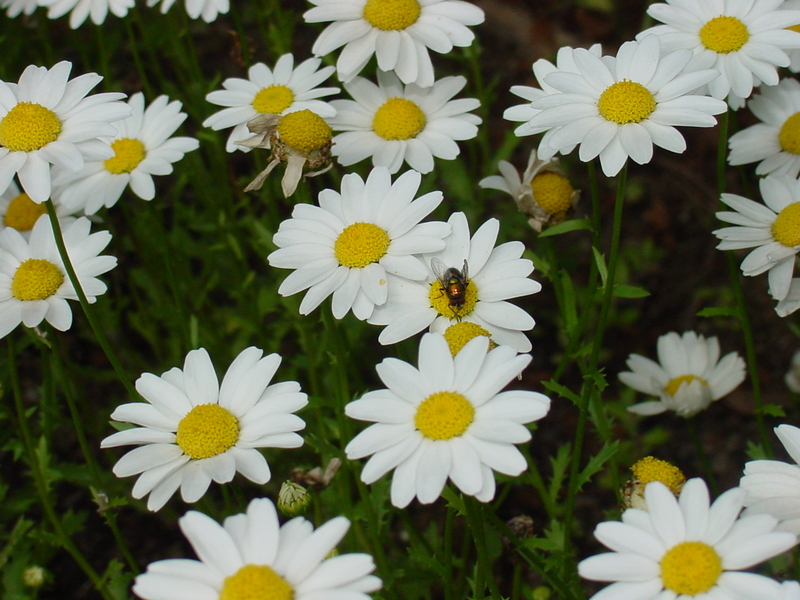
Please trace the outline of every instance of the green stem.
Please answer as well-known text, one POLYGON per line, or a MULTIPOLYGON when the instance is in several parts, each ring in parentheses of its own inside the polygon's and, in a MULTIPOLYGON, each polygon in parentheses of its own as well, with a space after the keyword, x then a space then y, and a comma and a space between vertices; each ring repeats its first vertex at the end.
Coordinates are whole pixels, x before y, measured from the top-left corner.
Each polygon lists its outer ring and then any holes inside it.
POLYGON ((688 420, 688 427, 696 453, 701 463, 705 477, 713 495, 718 495, 720 490, 715 477, 708 457, 702 446, 702 442, 699 436, 694 418, 689 418, 688 420))
POLYGON ((486 534, 484 526, 483 507, 474 497, 461 494, 466 511, 468 523, 474 540, 477 557, 477 567, 475 579, 475 598, 479 599, 484 597, 487 584, 493 600, 501 600, 502 598, 492 573, 491 564, 486 543, 486 534))

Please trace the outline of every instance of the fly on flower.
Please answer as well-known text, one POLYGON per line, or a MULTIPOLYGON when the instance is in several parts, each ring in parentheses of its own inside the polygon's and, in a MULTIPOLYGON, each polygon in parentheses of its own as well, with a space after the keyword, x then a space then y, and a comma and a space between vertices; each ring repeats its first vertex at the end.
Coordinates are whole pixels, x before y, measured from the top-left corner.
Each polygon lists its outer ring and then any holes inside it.
POLYGON ((440 260, 436 258, 431 258, 431 267, 441 286, 442 295, 446 295, 448 299, 449 305, 456 319, 460 320, 459 312, 466 302, 466 291, 469 284, 468 275, 468 264, 466 259, 465 259, 461 270, 453 267, 448 267, 440 260))

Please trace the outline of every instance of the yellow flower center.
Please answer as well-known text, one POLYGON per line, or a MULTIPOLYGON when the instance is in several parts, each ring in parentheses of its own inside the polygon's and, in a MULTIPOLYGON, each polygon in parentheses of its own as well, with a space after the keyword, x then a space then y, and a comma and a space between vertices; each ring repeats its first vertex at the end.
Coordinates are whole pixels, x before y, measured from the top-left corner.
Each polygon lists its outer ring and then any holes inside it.
POLYGON ((402 98, 394 97, 387 100, 376 112, 373 119, 373 129, 377 135, 387 140, 407 140, 415 137, 425 128, 427 120, 425 115, 415 102, 402 98))
POLYGON ((800 33, 800 24, 798 24, 786 28, 786 29, 800 33))
POLYGON ((196 406, 179 422, 176 437, 176 443, 186 455, 195 460, 212 457, 222 453, 234 446, 238 439, 240 430, 238 420, 231 412, 217 404, 205 404, 196 406))
POLYGON ((11 227, 19 231, 28 231, 32 229, 39 217, 46 213, 46 206, 42 203, 34 203, 26 193, 21 193, 12 200, 6 210, 4 217, 4 223, 6 227, 11 227))
POLYGON ((13 296, 22 301, 29 301, 46 299, 54 294, 64 281, 64 275, 58 266, 47 260, 30 258, 20 264, 14 275, 11 286, 13 296))
POLYGON ((111 146, 115 153, 113 157, 104 161, 105 169, 114 174, 131 173, 144 158, 147 153, 143 144, 140 140, 131 138, 122 138, 114 141, 111 146))
POLYGON ((538 174, 532 179, 531 184, 534 199, 539 206, 550 214, 556 214, 566 212, 571 206, 571 202, 574 190, 568 178, 558 173, 552 172, 543 172, 538 174))
POLYGON ((738 51, 749 39, 750 35, 745 24, 735 17, 727 16, 719 16, 710 20, 700 29, 699 34, 700 39, 704 46, 710 50, 722 54, 738 51))
POLYGON ((704 386, 708 385, 706 381, 694 375, 690 374, 677 377, 668 382, 665 388, 665 392, 674 397, 683 383, 688 384, 696 380, 700 382, 704 386))
POLYGON ((279 114, 289 107, 294 102, 294 93, 287 86, 280 84, 273 84, 260 90, 255 96, 252 102, 253 107, 258 113, 279 114))
POLYGON ((675 546, 665 553, 660 563, 661 575, 664 587, 678 594, 694 595, 708 591, 715 585, 722 572, 721 559, 713 547, 701 542, 684 542, 675 546))
POLYGON ((304 154, 308 154, 330 143, 332 138, 332 130, 322 117, 307 109, 290 113, 282 117, 278 123, 277 130, 281 141, 293 149, 304 154))
POLYGON ((460 320, 464 316, 472 312, 478 300, 477 296, 478 292, 476 285, 469 279, 461 301, 451 298, 452 294, 448 295, 447 291, 438 279, 431 282, 429 293, 429 300, 431 305, 439 314, 448 318, 460 320))
POLYGON ((462 435, 474 419, 474 407, 464 396, 456 392, 443 391, 434 393, 428 397, 418 406, 415 416, 415 427, 426 437, 436 440, 445 440, 462 435))
POLYGON ((357 222, 346 227, 337 238, 334 245, 334 254, 341 265, 351 268, 362 268, 372 263, 378 262, 385 254, 390 244, 390 238, 386 231, 372 223, 357 222))
POLYGON ((365 5, 363 15, 365 20, 374 27, 385 31, 394 30, 403 30, 415 23, 420 16, 421 8, 418 0, 368 0, 365 5))
POLYGON ((56 114, 52 111, 39 104, 30 102, 18 102, 6 115, 0 122, 0 146, 4 146, 13 152, 28 152, 37 150, 58 139, 62 128, 62 123, 56 114))
POLYGON ((647 456, 634 464, 631 468, 634 476, 640 481, 643 486, 655 481, 659 481, 665 485, 676 495, 679 493, 686 479, 684 475, 680 469, 670 463, 651 456, 647 456))
POLYGON ((657 103, 649 90, 639 83, 627 80, 614 83, 605 89, 598 100, 597 104, 600 115, 607 120, 622 125, 632 123, 638 123, 648 118, 655 109, 657 103))
POLYGON ((294 591, 290 584, 274 571, 271 567, 264 565, 247 564, 232 575, 224 579, 223 586, 219 596, 219 600, 292 600, 294 596, 294 591))
POLYGON ((774 239, 783 245, 789 247, 800 245, 800 202, 796 202, 788 205, 778 214, 772 226, 772 234, 774 239))
POLYGON ((800 154, 800 111, 789 117, 783 124, 779 133, 779 142, 783 151, 795 154, 800 154))
POLYGON ((464 321, 451 324, 444 333, 444 336, 447 342, 453 357, 472 339, 479 336, 484 336, 490 339, 489 350, 493 349, 497 345, 491 339, 491 333, 476 323, 464 321))

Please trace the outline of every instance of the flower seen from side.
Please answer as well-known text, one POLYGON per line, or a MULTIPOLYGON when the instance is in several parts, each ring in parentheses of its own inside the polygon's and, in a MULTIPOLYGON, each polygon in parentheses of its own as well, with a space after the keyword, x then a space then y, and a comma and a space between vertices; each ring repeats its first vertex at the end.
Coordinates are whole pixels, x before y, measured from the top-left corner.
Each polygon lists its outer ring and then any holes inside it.
POLYGON ((6 13, 9 18, 14 18, 20 15, 20 14, 31 15, 40 5, 38 0, 0 0, 0 9, 6 9, 6 13))
POLYGON ((690 417, 707 408, 711 402, 720 399, 738 386, 745 379, 745 362, 736 352, 731 352, 720 359, 720 349, 717 337, 707 338, 690 330, 682 335, 672 332, 658 338, 658 363, 639 354, 630 354, 626 365, 632 370, 619 373, 619 380, 633 389, 660 399, 641 403, 627 408, 632 412, 645 416, 657 414, 670 410, 683 417, 690 417))
POLYGON ((429 271, 417 255, 441 251, 445 246, 444 238, 450 233, 450 226, 442 222, 419 223, 440 204, 443 198, 442 193, 435 190, 414 200, 422 176, 416 171, 407 171, 392 183, 388 168, 375 167, 364 182, 358 174, 352 173, 343 176, 341 193, 328 189, 319 193, 319 207, 308 204, 296 204, 291 219, 282 222, 272 241, 280 248, 269 255, 268 262, 273 267, 294 269, 277 290, 285 297, 308 289, 300 307, 300 314, 310 314, 327 296, 332 295, 332 313, 339 320, 351 310, 358 319, 365 320, 371 316, 375 306, 386 304, 388 296, 388 274, 408 280, 422 281, 429 271))
POLYGON ((149 494, 147 505, 151 511, 158 511, 180 487, 182 499, 190 503, 198 500, 204 495, 212 480, 218 483, 229 483, 237 471, 255 483, 264 484, 271 479, 270 467, 258 448, 298 448, 304 441, 296 432, 306 427, 304 421, 293 413, 307 404, 307 398, 296 381, 269 384, 282 361, 278 354, 264 355, 261 349, 250 347, 241 352, 229 367, 220 385, 208 353, 202 348, 188 352, 182 369, 174 368, 159 376, 145 372, 136 382, 136 389, 146 401, 120 405, 111 415, 111 419, 139 426, 115 433, 101 441, 101 448, 134 445, 140 446, 121 457, 112 470, 119 477, 139 475, 131 494, 137 499, 149 494))
POLYGON ((404 84, 416 83, 423 88, 434 84, 434 73, 428 50, 447 54, 454 46, 465 47, 472 43, 475 34, 467 27, 483 23, 484 12, 473 4, 459 0, 310 0, 315 6, 304 14, 305 22, 333 22, 319 35, 311 50, 319 58, 343 46, 336 65, 339 79, 348 83, 360 72, 374 54, 380 71, 394 71, 404 84))
POLYGON ((405 161, 412 169, 424 174, 433 171, 434 157, 449 160, 455 159, 461 152, 456 142, 476 137, 481 118, 468 112, 480 106, 479 100, 471 98, 452 99, 467 84, 463 76, 443 77, 425 89, 413 84, 403 86, 395 73, 378 71, 378 85, 359 77, 343 86, 354 100, 336 100, 331 102, 338 114, 330 121, 334 130, 344 132, 335 135, 333 153, 343 166, 349 166, 370 157, 374 166, 387 166, 391 173, 396 173, 405 161))
POLYGON ((626 598, 630 600, 652 600, 656 598, 737 598, 743 600, 758 600, 777 597, 781 585, 771 578, 743 571, 786 551, 797 543, 793 535, 775 529, 777 520, 767 515, 740 516, 745 494, 740 488, 730 489, 711 503, 706 483, 696 478, 686 482, 678 498, 661 482, 651 482, 645 489, 647 511, 631 508, 624 512, 621 521, 609 521, 598 524, 594 533, 596 538, 611 551, 590 557, 578 563, 578 573, 585 579, 612 583, 595 594, 591 600, 608 600, 612 598, 626 598))
POLYGON ((369 593, 380 590, 381 580, 372 574, 375 567, 371 556, 360 553, 347 553, 328 558, 347 533, 350 523, 345 517, 335 517, 314 530, 312 523, 302 517, 295 517, 281 526, 273 503, 264 497, 250 501, 245 513, 227 517, 221 525, 203 513, 189 510, 179 521, 180 528, 200 559, 167 559, 151 563, 144 574, 137 576, 133 588, 134 594, 145 600, 165 600, 179 598, 192 598, 196 600, 236 600, 268 598, 272 600, 317 600, 321 598, 336 598, 340 600, 369 600, 369 593))
MULTIPOLYGON (((195 19, 202 18, 203 22, 210 23, 217 19, 219 14, 227 14, 230 9, 230 0, 185 0, 185 9, 190 18, 195 19)), ((147 0, 147 7, 153 7, 161 3, 161 13, 165 14, 175 2, 175 0, 147 0)))
POLYGON ((134 0, 39 0, 39 5, 48 8, 48 18, 56 19, 70 12, 69 24, 72 29, 78 29, 89 17, 96 26, 104 23, 109 11, 117 17, 123 18, 134 5, 134 0))
POLYGON ((422 337, 419 349, 418 369, 395 358, 386 358, 376 368, 381 379, 388 388, 370 392, 345 407, 345 414, 354 419, 374 423, 355 437, 345 448, 348 459, 369 458, 361 474, 362 480, 369 485, 393 469, 390 500, 395 507, 404 508, 416 497, 423 504, 432 503, 438 498, 448 478, 465 494, 484 502, 490 501, 495 495, 494 471, 516 477, 527 468, 526 461, 515 445, 529 441, 532 435, 525 424, 539 420, 548 413, 550 401, 543 394, 522 390, 500 391, 530 363, 530 355, 517 354, 511 346, 500 346, 487 352, 490 340, 483 336, 472 339, 454 358, 442 334, 429 333, 422 337))

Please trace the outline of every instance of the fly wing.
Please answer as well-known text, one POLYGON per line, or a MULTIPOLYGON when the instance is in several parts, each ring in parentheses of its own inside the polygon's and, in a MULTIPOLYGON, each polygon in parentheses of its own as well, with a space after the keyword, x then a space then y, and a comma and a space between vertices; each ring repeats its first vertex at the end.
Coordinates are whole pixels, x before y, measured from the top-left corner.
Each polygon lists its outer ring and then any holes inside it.
POLYGON ((465 259, 463 264, 462 273, 465 285, 468 279, 468 264, 466 259, 465 259))
POLYGON ((432 258, 430 263, 431 269, 434 275, 438 280, 444 284, 446 284, 446 276, 448 268, 439 258, 432 258))

